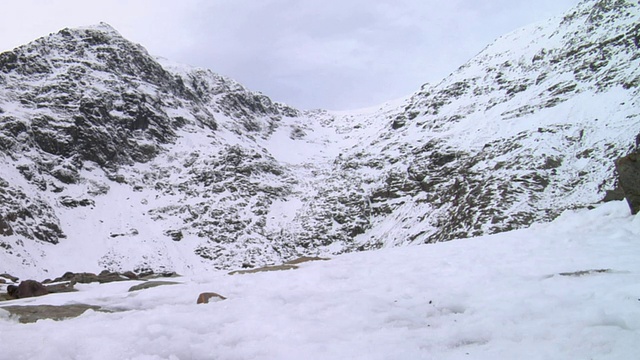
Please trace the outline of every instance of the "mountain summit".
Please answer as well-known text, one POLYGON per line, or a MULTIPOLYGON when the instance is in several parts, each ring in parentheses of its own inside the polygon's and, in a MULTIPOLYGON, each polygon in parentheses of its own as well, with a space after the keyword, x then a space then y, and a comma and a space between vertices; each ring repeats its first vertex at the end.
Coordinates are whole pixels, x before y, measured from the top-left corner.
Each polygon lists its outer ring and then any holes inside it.
POLYGON ((211 71, 179 65, 150 56, 144 48, 127 40, 107 24, 75 29, 65 29, 0 55, 0 271, 34 274, 108 270, 171 270, 182 272, 271 264, 302 255, 332 254, 399 245, 433 242, 510 230, 557 217, 563 210, 589 206, 603 199, 605 191, 614 188, 614 159, 630 151, 640 130, 638 95, 640 87, 640 6, 636 1, 588 0, 560 17, 506 34, 437 85, 426 84, 410 98, 373 109, 349 112, 303 111, 281 104, 211 71))

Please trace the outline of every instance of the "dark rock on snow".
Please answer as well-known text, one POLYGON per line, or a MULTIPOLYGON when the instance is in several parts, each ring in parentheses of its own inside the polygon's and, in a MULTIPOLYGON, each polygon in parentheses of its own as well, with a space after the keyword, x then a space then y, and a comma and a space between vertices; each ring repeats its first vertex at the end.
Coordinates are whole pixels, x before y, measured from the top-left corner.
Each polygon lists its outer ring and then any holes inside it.
POLYGON ((616 201, 620 201, 625 199, 624 190, 618 187, 612 190, 607 190, 604 197, 602 201, 605 202, 616 201))
POLYGON ((205 304, 209 303, 211 299, 214 299, 214 301, 219 301, 224 300, 227 298, 223 296, 213 292, 206 292, 200 294, 197 299, 197 304, 205 304))
POLYGON ((26 280, 21 282, 18 286, 12 285, 7 286, 7 293, 12 297, 17 299, 24 298, 40 296, 45 295, 49 293, 47 289, 44 285, 37 281, 33 280, 26 280))
POLYGON ((618 174, 619 185, 624 190, 624 195, 631 210, 631 214, 637 214, 640 210, 640 151, 636 151, 626 156, 621 158, 616 161, 616 167, 618 174))

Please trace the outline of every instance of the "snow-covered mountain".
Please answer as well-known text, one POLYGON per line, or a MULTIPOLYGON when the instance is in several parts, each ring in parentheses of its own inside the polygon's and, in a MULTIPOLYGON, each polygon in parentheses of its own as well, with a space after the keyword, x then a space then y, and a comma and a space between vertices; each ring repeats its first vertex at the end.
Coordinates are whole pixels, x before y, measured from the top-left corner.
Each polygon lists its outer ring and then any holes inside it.
POLYGON ((390 246, 440 241, 505 231, 556 218, 565 209, 589 206, 601 200, 606 190, 615 188, 613 160, 631 150, 640 128, 638 97, 640 84, 640 6, 637 1, 587 0, 560 17, 504 35, 437 85, 428 84, 409 98, 370 109, 349 112, 301 111, 275 102, 209 70, 186 67, 150 56, 141 46, 129 42, 106 24, 78 29, 66 29, 0 55, 0 272, 58 275, 65 271, 134 270, 173 270, 184 273, 210 269, 259 266, 303 255, 332 254, 390 246))

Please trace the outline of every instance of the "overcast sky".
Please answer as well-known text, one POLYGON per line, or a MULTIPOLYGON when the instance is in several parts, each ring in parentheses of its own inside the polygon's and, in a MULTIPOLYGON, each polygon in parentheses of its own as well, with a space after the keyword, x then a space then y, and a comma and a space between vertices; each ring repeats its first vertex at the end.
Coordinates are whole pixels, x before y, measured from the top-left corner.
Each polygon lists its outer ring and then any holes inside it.
POLYGON ((152 53, 179 62, 207 68, 236 80, 253 90, 260 91, 274 99, 303 109, 318 108, 337 110, 370 106, 411 94, 426 82, 437 82, 476 54, 497 37, 516 28, 561 14, 579 2, 575 0, 283 0, 123 0, 98 1, 76 0, 17 0, 3 2, 0 18, 0 51, 5 51, 63 28, 107 22, 127 38, 144 46, 152 53))

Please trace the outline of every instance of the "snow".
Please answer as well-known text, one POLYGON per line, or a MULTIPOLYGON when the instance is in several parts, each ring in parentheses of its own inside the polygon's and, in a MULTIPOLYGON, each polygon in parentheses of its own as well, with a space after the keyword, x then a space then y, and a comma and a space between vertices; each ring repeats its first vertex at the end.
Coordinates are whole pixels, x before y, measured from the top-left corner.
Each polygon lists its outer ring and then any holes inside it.
POLYGON ((127 289, 137 282, 78 285, 80 292, 9 301, 0 305, 19 305, 84 303, 121 311, 110 313, 89 311, 77 318, 63 321, 41 320, 32 324, 21 324, 0 309, 0 331, 3 343, 2 358, 15 359, 417 359, 634 359, 640 349, 640 215, 630 216, 625 202, 612 202, 587 210, 566 212, 552 223, 534 225, 530 228, 488 236, 436 244, 396 248, 337 256, 329 260, 301 264, 301 269, 231 276, 221 272, 191 274, 178 279, 179 284, 128 293, 127 289), (199 292, 215 291, 228 299, 199 306, 195 303, 199 292))

